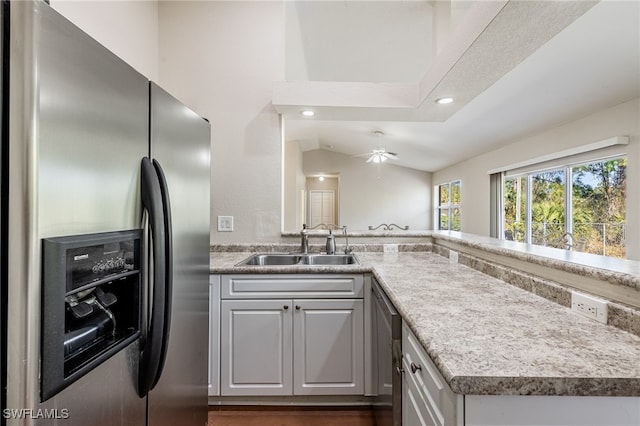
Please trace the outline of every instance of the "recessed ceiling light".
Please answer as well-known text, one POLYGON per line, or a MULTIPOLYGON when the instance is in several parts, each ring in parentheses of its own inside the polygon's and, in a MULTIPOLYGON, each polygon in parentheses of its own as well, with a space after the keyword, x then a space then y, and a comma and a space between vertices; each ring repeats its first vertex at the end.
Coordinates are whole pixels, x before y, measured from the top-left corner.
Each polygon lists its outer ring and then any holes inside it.
POLYGON ((317 179, 322 182, 323 181, 325 180, 324 176, 321 176, 317 179))
POLYGON ((454 99, 451 97, 444 97, 440 98, 437 98, 435 102, 439 104, 448 104, 452 103, 454 99))
POLYGON ((301 111, 301 114, 306 117, 311 117, 315 115, 315 112, 311 110, 305 110, 301 111))

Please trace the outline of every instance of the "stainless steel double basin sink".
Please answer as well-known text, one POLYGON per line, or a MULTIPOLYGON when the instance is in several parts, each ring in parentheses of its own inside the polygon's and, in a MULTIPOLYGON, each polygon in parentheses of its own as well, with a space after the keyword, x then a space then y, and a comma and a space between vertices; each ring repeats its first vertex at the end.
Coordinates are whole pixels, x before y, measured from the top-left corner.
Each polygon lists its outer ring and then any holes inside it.
POLYGON ((283 266, 306 265, 357 265, 360 263, 357 257, 353 254, 328 254, 314 253, 306 254, 300 253, 282 254, 271 253, 269 254, 255 254, 237 264, 237 266, 283 266))

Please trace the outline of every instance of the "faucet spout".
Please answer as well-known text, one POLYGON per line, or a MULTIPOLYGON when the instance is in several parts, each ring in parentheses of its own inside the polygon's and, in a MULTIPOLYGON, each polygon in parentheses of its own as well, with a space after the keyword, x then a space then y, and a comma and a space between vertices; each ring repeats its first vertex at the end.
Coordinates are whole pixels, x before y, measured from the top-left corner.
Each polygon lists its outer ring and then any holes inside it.
POLYGON ((301 231, 301 245, 300 252, 305 254, 308 253, 308 234, 307 225, 303 223, 303 227, 301 231))
POLYGON ((349 246, 347 230, 347 226, 346 225, 342 227, 344 238, 345 236, 345 245, 344 252, 345 254, 349 254, 354 250, 349 246))
POLYGON ((581 252, 585 250, 585 246, 587 242, 586 238, 583 237, 577 238, 571 233, 565 232, 562 236, 560 240, 564 245, 566 250, 572 250, 581 252))
POLYGON ((329 234, 326 241, 326 254, 331 255, 335 254, 336 248, 335 240, 331 230, 329 230, 329 234))

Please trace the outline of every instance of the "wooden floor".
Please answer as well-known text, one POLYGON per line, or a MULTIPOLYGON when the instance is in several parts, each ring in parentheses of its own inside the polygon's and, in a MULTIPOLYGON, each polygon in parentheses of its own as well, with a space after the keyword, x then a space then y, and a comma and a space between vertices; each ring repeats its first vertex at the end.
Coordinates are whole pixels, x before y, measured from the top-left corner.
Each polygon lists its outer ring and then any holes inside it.
POLYGON ((374 426, 375 422, 372 411, 365 407, 285 407, 225 406, 223 407, 210 407, 208 414, 208 426, 374 426))

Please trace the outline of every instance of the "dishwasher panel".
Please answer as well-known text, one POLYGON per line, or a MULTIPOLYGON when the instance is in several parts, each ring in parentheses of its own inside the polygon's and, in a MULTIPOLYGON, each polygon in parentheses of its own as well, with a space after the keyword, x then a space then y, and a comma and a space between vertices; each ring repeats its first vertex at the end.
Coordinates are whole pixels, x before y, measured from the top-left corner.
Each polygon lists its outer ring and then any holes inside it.
POLYGON ((401 362, 402 352, 402 322, 401 317, 375 278, 372 283, 372 298, 373 302, 372 315, 372 328, 374 336, 374 343, 373 354, 376 371, 376 384, 375 388, 376 396, 374 402, 374 413, 377 426, 402 426, 402 412, 402 366, 401 362))

